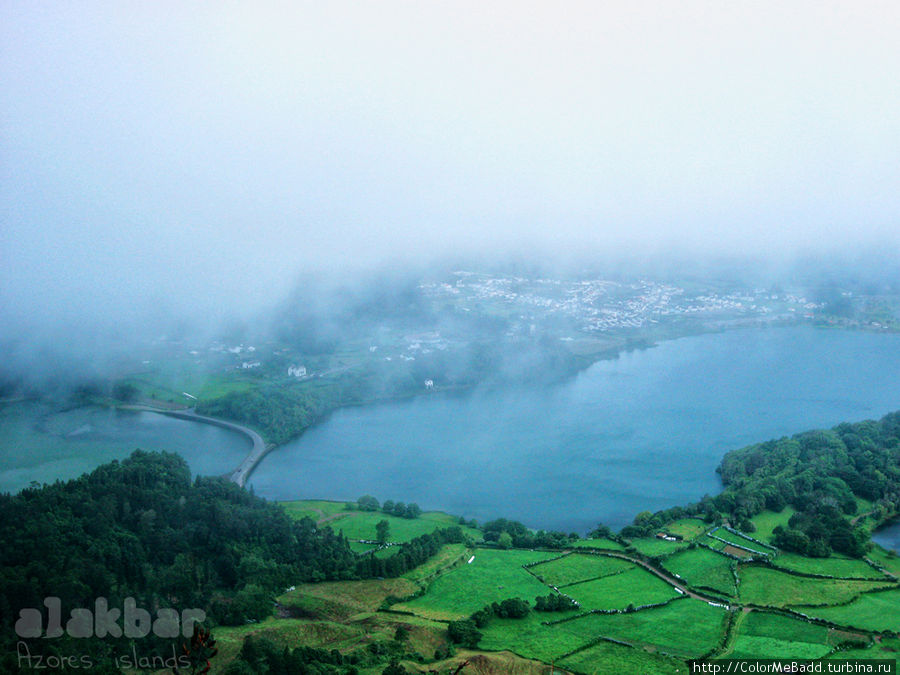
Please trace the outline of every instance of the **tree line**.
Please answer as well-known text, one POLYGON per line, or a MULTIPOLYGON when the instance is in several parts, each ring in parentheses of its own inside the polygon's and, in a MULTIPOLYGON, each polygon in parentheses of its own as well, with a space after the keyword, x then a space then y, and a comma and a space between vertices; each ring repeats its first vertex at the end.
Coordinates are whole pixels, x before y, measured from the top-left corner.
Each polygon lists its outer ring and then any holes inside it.
POLYGON ((854 521, 858 508, 858 497, 872 502, 875 520, 884 520, 900 512, 900 412, 893 412, 878 420, 840 424, 829 430, 815 430, 753 445, 727 453, 717 470, 726 488, 716 497, 705 496, 700 502, 653 513, 641 512, 620 534, 627 538, 652 535, 667 523, 686 516, 701 517, 711 524, 727 520, 743 531, 753 533, 751 517, 765 510, 779 512, 789 505, 796 510, 786 526, 776 530, 773 542, 780 548, 815 557, 826 557, 834 551, 858 558, 865 554, 869 546, 869 533, 854 521))

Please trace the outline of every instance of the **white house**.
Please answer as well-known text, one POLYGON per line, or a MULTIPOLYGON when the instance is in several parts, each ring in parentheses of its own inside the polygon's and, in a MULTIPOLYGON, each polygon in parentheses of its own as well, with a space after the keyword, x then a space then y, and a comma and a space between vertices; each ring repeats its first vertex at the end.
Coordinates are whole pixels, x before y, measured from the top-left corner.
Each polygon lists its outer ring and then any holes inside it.
POLYGON ((291 365, 288 369, 288 377, 305 377, 307 374, 307 369, 303 366, 297 366, 291 365))
POLYGON ((261 363, 260 361, 246 361, 242 362, 242 369, 249 369, 258 367, 262 364, 261 363))

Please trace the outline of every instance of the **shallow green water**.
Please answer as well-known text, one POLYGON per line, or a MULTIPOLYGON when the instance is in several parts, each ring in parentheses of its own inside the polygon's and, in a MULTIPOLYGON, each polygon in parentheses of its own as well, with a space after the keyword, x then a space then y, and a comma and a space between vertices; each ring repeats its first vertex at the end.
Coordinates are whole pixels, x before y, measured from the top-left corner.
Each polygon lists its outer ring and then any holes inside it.
POLYGON ((219 427, 177 419, 154 413, 92 408, 82 408, 56 414, 39 403, 21 402, 0 408, 0 491, 17 491, 32 481, 45 482, 75 477, 107 461, 124 458, 135 449, 173 451, 185 457, 194 473, 213 475, 223 474, 236 467, 250 450, 250 441, 239 434, 219 427))

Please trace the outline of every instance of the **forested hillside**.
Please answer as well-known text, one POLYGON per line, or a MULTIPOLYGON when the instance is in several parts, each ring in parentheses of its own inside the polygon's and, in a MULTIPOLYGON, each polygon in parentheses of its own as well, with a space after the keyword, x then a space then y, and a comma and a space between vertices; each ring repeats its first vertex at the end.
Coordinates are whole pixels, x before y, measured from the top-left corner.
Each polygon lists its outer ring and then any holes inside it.
POLYGON ((776 546, 820 557, 835 551, 861 557, 869 534, 852 525, 858 510, 857 497, 872 503, 877 516, 883 518, 896 513, 900 507, 900 412, 894 412, 877 421, 866 421, 854 424, 844 423, 825 431, 812 431, 747 447, 727 454, 718 468, 727 489, 713 500, 718 510, 730 514, 738 523, 765 509, 779 511, 788 504, 798 511, 790 520, 789 527, 780 529, 776 546))
POLYGON ((216 624, 239 624, 271 614, 273 593, 301 581, 353 578, 357 573, 357 560, 343 537, 334 534, 330 528, 316 528, 311 520, 292 521, 279 506, 265 501, 225 480, 201 477, 192 481, 187 464, 177 454, 136 452, 122 462, 111 462, 75 480, 0 496, 0 617, 4 636, 14 636, 14 624, 20 608, 43 608, 45 597, 60 597, 65 618, 71 608, 92 607, 97 598, 108 598, 110 607, 121 607, 125 597, 134 597, 140 607, 202 608, 216 624))

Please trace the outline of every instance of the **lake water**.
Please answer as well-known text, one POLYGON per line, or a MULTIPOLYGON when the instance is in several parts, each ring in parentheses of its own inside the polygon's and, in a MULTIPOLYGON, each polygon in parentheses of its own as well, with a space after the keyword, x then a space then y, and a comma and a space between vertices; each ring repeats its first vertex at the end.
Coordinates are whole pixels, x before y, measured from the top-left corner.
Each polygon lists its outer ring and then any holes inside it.
POLYGON ((0 492, 15 492, 33 481, 47 482, 75 477, 105 462, 126 457, 135 449, 152 450, 165 450, 179 453, 186 459, 194 474, 217 475, 228 472, 239 465, 251 448, 251 442, 243 435, 220 427, 182 420, 155 413, 92 408, 83 408, 61 413, 53 413, 40 404, 25 402, 5 407, 0 414, 0 492))
POLYGON ((886 548, 892 549, 900 554, 900 519, 898 521, 876 532, 872 537, 873 540, 886 548))
POLYGON ((636 513, 690 502, 721 490, 715 469, 726 452, 759 441, 848 421, 876 418, 900 406, 900 335, 820 330, 801 327, 735 331, 680 339, 598 363, 569 380, 552 386, 471 391, 463 394, 436 394, 413 399, 339 411, 298 439, 270 453, 249 480, 257 494, 273 499, 324 498, 351 500, 368 493, 380 498, 416 502, 425 509, 438 509, 483 520, 500 516, 519 519, 531 526, 584 532, 600 521, 617 528, 631 521, 636 513))

